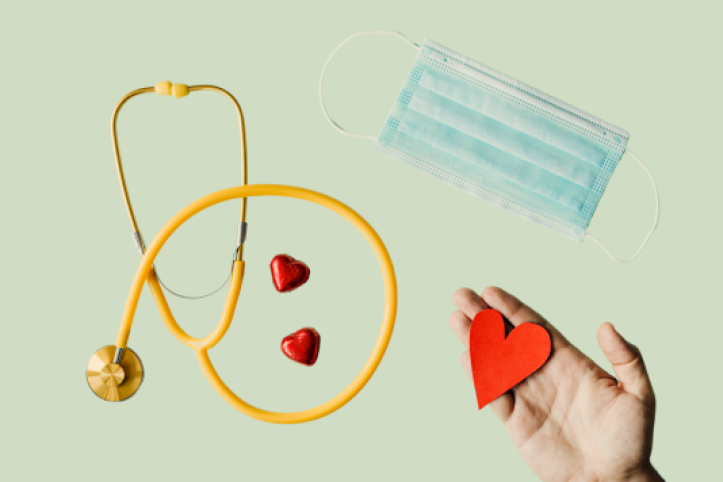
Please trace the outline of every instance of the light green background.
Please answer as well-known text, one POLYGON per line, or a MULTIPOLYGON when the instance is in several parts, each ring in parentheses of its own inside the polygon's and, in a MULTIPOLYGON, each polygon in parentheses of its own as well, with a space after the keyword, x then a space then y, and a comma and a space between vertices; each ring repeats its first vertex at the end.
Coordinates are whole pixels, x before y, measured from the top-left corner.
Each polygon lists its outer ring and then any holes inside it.
MULTIPOLYGON (((1 480, 298 480, 534 480, 490 410, 477 411, 473 389, 458 365, 462 347, 446 327, 455 288, 502 285, 544 314, 581 349, 607 368, 594 336, 599 323, 610 321, 644 351, 659 402, 653 462, 668 480, 709 480, 720 472, 721 389, 720 240, 721 118, 720 8, 716 2, 499 2, 370 0, 359 2, 19 2, 4 5, 0 19, 2 50, 1 158, 2 244, 2 395, 0 399, 1 480), (192 352, 169 335, 145 288, 130 341, 147 369, 144 383, 135 398, 123 404, 102 403, 87 388, 83 370, 90 354, 113 341, 139 257, 133 246, 113 164, 108 124, 114 104, 128 91, 163 80, 221 85, 236 95, 247 115, 250 181, 298 185, 334 196, 363 214, 385 241, 396 266, 400 292, 398 322, 388 353, 370 384, 345 408, 322 420, 297 426, 276 426, 249 419, 226 404, 205 381, 192 352), (662 196, 660 226, 640 258, 629 265, 614 264, 591 242, 576 243, 465 194, 372 150, 370 141, 343 137, 331 129, 320 112, 317 94, 319 70, 334 47, 353 32, 394 28, 418 43, 427 37, 630 131, 630 147, 649 164, 662 196)), ((381 277, 371 250, 348 223, 321 208, 285 199, 250 200, 246 279, 234 324, 211 356, 224 380, 246 400, 272 410, 296 411, 321 403, 343 388, 363 365, 380 327, 383 299, 381 277), (267 266, 273 255, 285 252, 309 262, 313 273, 307 287, 282 297, 272 289, 267 266), (277 350, 282 336, 310 324, 324 337, 319 362, 311 370, 288 362, 277 350)), ((142 229, 148 241, 172 214, 201 195, 239 183, 238 138, 233 111, 222 96, 202 92, 180 100, 147 95, 131 102, 121 115, 120 134, 129 185, 142 229)), ((351 132, 378 134, 416 53, 395 37, 356 38, 329 66, 325 96, 332 115, 351 132)), ((193 219, 172 238, 157 263, 169 286, 191 294, 209 289, 226 276, 235 237, 237 204, 228 202, 193 219)), ((617 170, 589 228, 616 253, 625 257, 635 251, 653 219, 653 197, 647 176, 628 155, 617 170)), ((189 333, 201 336, 215 325, 224 299, 221 294, 203 302, 170 301, 189 333)))

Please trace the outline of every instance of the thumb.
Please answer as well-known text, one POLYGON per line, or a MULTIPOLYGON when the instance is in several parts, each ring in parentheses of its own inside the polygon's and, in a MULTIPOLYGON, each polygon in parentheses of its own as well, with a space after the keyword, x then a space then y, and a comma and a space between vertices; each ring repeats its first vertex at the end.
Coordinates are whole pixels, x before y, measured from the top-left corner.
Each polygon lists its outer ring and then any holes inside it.
POLYGON ((638 348, 624 339, 610 323, 603 323, 598 330, 597 336, 599 345, 608 360, 613 366, 616 375, 622 387, 625 391, 638 397, 647 405, 654 406, 655 400, 652 387, 642 356, 638 348))

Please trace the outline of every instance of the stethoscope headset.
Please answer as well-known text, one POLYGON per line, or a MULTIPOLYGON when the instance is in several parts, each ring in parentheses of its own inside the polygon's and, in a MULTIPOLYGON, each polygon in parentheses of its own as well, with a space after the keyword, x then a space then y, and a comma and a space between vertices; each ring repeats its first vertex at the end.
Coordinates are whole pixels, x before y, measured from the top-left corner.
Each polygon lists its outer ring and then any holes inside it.
POLYGON ((126 304, 115 344, 103 347, 93 354, 87 365, 86 375, 89 386, 96 395, 107 401, 124 401, 136 393, 143 379, 144 369, 138 356, 127 344, 143 284, 147 283, 163 320, 172 335, 194 351, 204 374, 221 397, 238 410, 251 417, 271 423, 299 423, 318 419, 335 411, 347 403, 363 388, 374 373, 384 355, 394 328, 397 304, 397 287, 392 261, 381 239, 370 225, 356 212, 344 204, 326 195, 310 190, 291 186, 267 184, 247 185, 247 159, 244 118, 242 110, 234 96, 224 89, 210 85, 187 86, 163 81, 152 87, 141 88, 128 93, 117 104, 112 114, 111 130, 115 161, 123 197, 133 232, 133 239, 143 258, 137 269, 126 304), (232 321, 238 300, 244 273, 243 249, 247 231, 246 214, 248 197, 275 196, 299 199, 323 206, 345 218, 363 234, 373 249, 382 270, 385 293, 385 302, 382 326, 371 354, 361 371, 342 392, 319 406, 302 411, 285 413, 268 411, 249 404, 236 395, 221 379, 210 360, 208 353, 225 335, 232 321), (211 91, 221 93, 232 102, 238 117, 241 145, 242 175, 241 185, 212 193, 193 202, 174 215, 161 229, 147 248, 137 224, 127 188, 122 166, 117 134, 117 119, 120 111, 127 101, 139 95, 153 92, 180 98, 197 91, 211 91), (229 289, 220 320, 213 331, 204 338, 191 337, 179 326, 169 306, 153 263, 163 246, 177 229, 193 216, 214 205, 234 199, 241 199, 237 246, 234 254, 229 289))

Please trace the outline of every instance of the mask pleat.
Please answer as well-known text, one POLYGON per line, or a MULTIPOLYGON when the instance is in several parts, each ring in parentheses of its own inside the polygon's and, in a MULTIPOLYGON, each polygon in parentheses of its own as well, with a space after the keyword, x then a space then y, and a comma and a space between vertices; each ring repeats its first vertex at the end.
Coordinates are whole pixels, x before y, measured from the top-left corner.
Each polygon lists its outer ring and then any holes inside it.
POLYGON ((471 193, 476 195, 480 194, 474 186, 484 186, 487 192, 505 199, 514 199, 523 208, 530 211, 537 211, 542 214, 549 215, 555 214, 559 221, 573 226, 579 215, 579 211, 563 205, 489 170, 472 166, 468 161, 428 144, 417 138, 398 131, 395 138, 395 145, 399 152, 413 152, 425 162, 426 166, 414 166, 420 167, 446 182, 471 193))
POLYGON ((599 172, 599 168, 593 165, 539 140, 521 131, 508 126, 490 117, 484 115, 424 88, 419 87, 410 101, 409 108, 419 112, 499 149, 503 149, 510 154, 581 186, 587 189, 591 187, 599 172))
POLYGON ((477 112, 521 132, 574 157, 577 161, 581 160, 600 168, 604 162, 608 149, 588 137, 566 128, 538 114, 523 107, 517 103, 498 96, 482 88, 471 85, 463 80, 448 76, 444 76, 440 70, 433 67, 428 67, 419 81, 419 85, 456 102, 460 102, 477 112))
POLYGON ((481 167, 498 174, 554 201, 579 211, 587 195, 586 189, 568 180, 510 154, 506 151, 481 141, 446 124, 437 121, 410 109, 400 124, 399 131, 418 138, 431 145, 456 156, 470 163, 470 169, 481 167))

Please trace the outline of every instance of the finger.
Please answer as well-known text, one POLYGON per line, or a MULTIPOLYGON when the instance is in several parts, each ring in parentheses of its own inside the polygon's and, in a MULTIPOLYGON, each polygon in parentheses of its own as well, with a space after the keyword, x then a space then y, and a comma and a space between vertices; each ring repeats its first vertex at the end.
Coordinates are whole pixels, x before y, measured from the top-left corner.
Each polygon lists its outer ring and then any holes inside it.
POLYGON ((475 292, 468 288, 461 288, 456 291, 453 296, 453 302, 457 308, 463 312, 470 320, 479 312, 489 308, 488 304, 478 295, 475 292))
POLYGON ((464 370, 471 382, 472 380, 473 382, 473 377, 471 365, 471 361, 470 352, 466 351, 462 354, 461 359, 461 363, 464 370))
POLYGON ((493 412, 502 422, 506 422, 512 414, 514 406, 514 401, 512 393, 508 391, 493 401, 489 405, 493 412))
POLYGON ((515 327, 524 322, 534 322, 539 323, 545 321, 540 315, 512 295, 501 289, 496 287, 489 287, 482 291, 482 298, 489 306, 498 311, 515 327))
MULTIPOLYGON (((489 405, 495 415, 505 423, 512 413, 514 405, 513 396, 509 391, 505 393, 490 403, 489 405)), ((473 381, 473 375, 471 365, 470 351, 466 351, 462 354, 461 363, 463 368, 469 379, 473 381)))
POLYGON ((466 348, 469 348, 469 339, 471 320, 461 311, 456 311, 449 317, 449 326, 461 342, 466 348))
POLYGON ((531 322, 542 326, 550 333, 553 349, 557 349, 570 344, 557 329, 540 315, 522 302, 514 296, 499 288, 495 287, 489 287, 482 291, 482 299, 486 302, 488 306, 498 311, 515 327, 526 322, 531 322))
POLYGON ((603 323, 598 330, 597 336, 600 347, 608 360, 613 366, 616 375, 623 389, 627 392, 635 395, 649 406, 654 407, 655 399, 651 383, 641 354, 638 348, 624 339, 610 323, 603 323))

